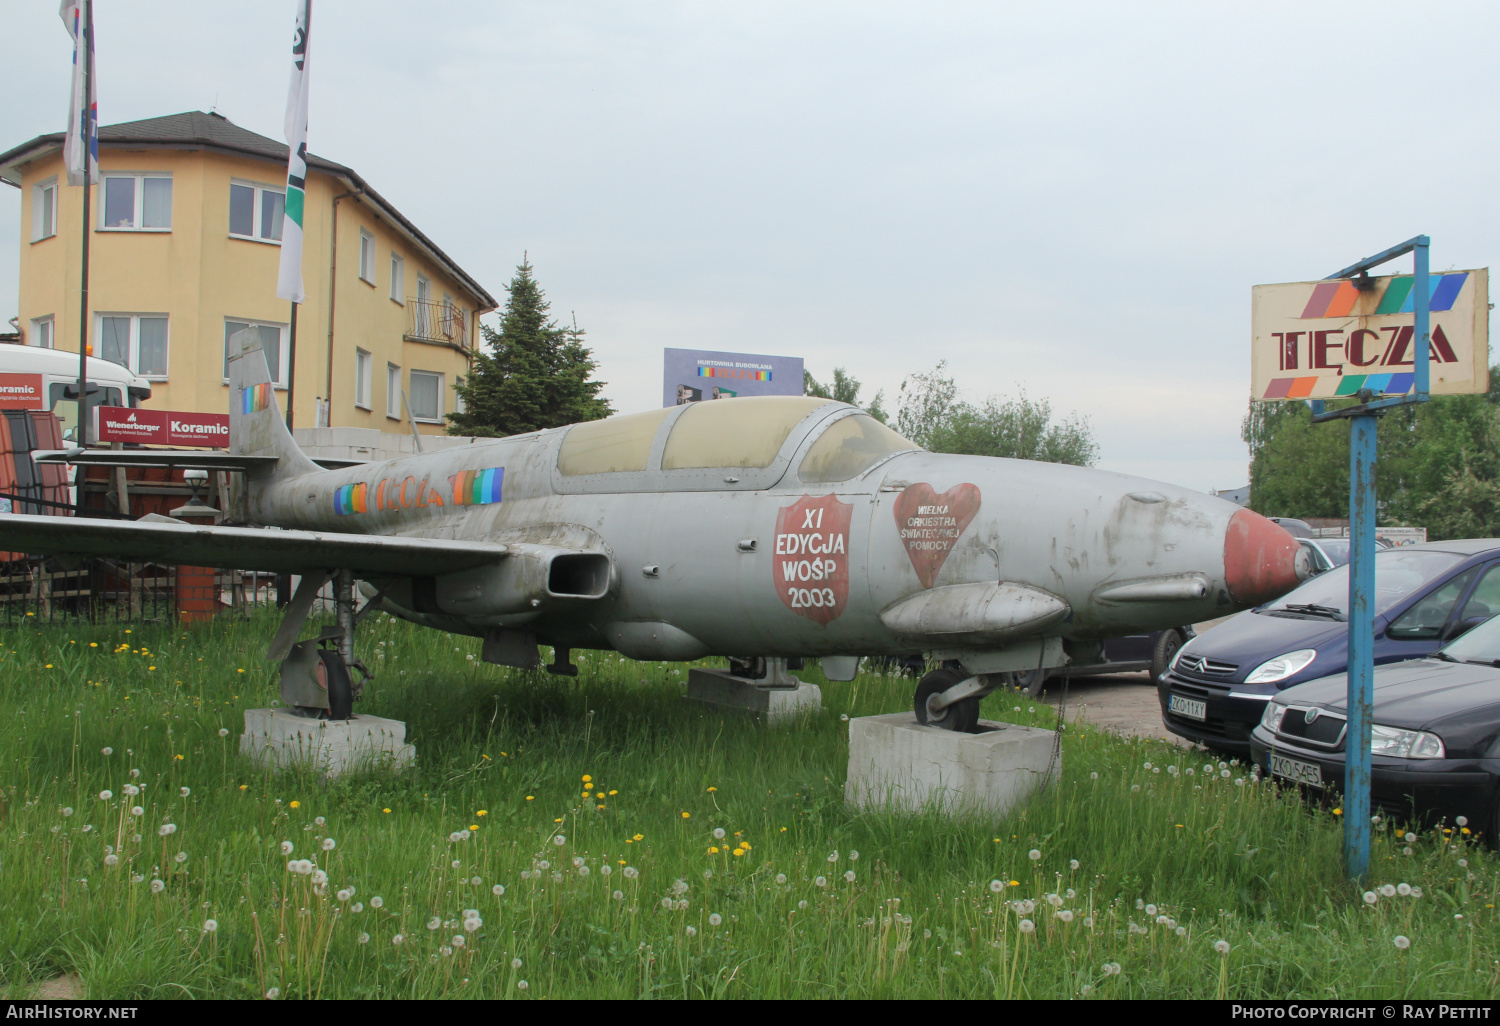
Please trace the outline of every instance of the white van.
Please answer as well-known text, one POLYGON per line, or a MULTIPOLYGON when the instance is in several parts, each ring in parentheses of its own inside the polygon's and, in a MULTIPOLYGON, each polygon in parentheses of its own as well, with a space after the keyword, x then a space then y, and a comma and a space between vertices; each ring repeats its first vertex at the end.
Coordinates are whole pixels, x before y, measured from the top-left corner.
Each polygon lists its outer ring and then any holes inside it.
MULTIPOLYGON (((0 375, 24 375, 39 378, 43 409, 51 409, 59 416, 65 438, 73 438, 77 420, 76 394, 79 365, 78 355, 70 352, 16 344, 0 344, 0 375)), ((152 395, 150 382, 117 364, 90 356, 87 361, 89 397, 87 405, 91 408, 101 405, 137 407, 152 395)))

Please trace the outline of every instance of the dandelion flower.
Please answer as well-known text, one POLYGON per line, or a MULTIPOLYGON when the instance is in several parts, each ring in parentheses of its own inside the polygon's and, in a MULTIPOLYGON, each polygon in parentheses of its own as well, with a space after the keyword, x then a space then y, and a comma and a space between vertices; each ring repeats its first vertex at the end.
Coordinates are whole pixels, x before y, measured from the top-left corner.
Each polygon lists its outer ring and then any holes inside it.
POLYGON ((1213 946, 1215 952, 1223 956, 1228 954, 1230 950, 1230 945, 1226 940, 1220 939, 1215 942, 1213 946))
POLYGON ((1040 860, 1041 856, 1040 850, 1033 849, 1028 852, 1028 858, 1034 862, 1040 860))
POLYGON ((295 809, 300 807, 300 801, 294 800, 289 803, 291 808, 295 809))
POLYGON ((153 879, 150 884, 150 889, 152 893, 160 893, 165 889, 165 885, 163 881, 159 879, 153 879))
POLYGON ((1029 934, 1035 931, 1035 925, 1031 919, 1021 919, 1018 925, 1020 932, 1024 934, 1029 934))
POLYGON ((1410 947, 1411 943, 1410 939, 1403 935, 1398 935, 1393 938, 1393 942, 1396 947, 1401 950, 1406 950, 1410 947))
POLYGON ((685 820, 691 818, 691 814, 684 810, 681 814, 681 818, 685 820))
POLYGON ((709 925, 716 927, 722 924, 722 918, 720 914, 716 913, 709 914, 708 921, 709 925))
POLYGON ((292 854, 294 848, 293 842, 288 841, 283 841, 280 845, 280 851, 283 856, 292 854))

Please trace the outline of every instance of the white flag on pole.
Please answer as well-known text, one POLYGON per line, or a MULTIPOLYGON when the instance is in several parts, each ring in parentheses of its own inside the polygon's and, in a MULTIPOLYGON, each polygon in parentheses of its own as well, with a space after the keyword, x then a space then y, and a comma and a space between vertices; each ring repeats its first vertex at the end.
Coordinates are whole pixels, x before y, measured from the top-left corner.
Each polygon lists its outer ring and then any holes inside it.
POLYGON ((301 304, 306 298, 302 274, 302 250, 306 176, 306 141, 308 121, 309 81, 309 36, 311 0, 298 0, 297 17, 292 50, 292 70, 283 132, 290 147, 277 292, 277 297, 301 304))
POLYGON ((99 180, 98 157, 97 82, 95 71, 94 44, 90 0, 62 0, 59 13, 74 42, 69 119, 64 141, 64 159, 68 183, 72 185, 97 184, 99 180))

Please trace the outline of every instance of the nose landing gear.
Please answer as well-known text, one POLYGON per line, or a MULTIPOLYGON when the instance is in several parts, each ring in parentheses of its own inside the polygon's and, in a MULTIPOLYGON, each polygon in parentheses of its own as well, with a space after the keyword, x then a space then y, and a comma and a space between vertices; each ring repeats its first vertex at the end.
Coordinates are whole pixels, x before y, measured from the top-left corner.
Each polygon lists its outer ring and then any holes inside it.
POLYGON ((999 687, 1000 679, 998 675, 971 675, 960 669, 942 668, 926 674, 917 685, 914 700, 915 713, 919 723, 963 733, 972 733, 977 730, 980 704, 983 697, 999 687))

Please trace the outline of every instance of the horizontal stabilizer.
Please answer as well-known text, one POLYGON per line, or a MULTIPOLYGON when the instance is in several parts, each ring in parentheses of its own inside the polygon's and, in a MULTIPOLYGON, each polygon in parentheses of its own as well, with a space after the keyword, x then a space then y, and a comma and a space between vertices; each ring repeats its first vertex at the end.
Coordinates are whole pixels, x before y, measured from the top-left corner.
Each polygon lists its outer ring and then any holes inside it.
POLYGON ((495 563, 509 554, 510 546, 473 541, 454 541, 403 536, 385 536, 332 532, 204 526, 155 521, 102 521, 31 515, 0 515, 0 537, 11 550, 54 555, 104 556, 119 559, 298 574, 348 568, 357 574, 431 576, 456 572, 495 563))
POLYGON ((248 470, 276 464, 278 457, 235 455, 225 451, 207 450, 140 449, 124 450, 93 449, 74 448, 66 450, 39 450, 32 453, 33 460, 38 463, 58 463, 88 466, 169 468, 219 470, 248 470))
POLYGON ((1015 639, 1039 633, 1065 617, 1069 611, 1069 605, 1059 597, 1036 588, 1002 582, 953 585, 924 590, 894 603, 880 613, 880 619, 891 631, 905 639, 960 646, 1006 644, 1015 639))

